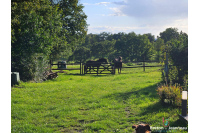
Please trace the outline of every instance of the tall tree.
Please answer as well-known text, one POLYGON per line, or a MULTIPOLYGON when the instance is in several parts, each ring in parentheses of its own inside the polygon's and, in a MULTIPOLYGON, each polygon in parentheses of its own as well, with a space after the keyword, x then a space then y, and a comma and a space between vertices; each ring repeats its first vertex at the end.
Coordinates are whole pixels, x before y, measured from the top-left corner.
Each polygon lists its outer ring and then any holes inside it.
POLYGON ((58 53, 63 52, 68 53, 68 56, 70 56, 70 52, 72 55, 78 47, 84 42, 85 37, 87 33, 87 25, 86 21, 87 17, 83 11, 84 6, 78 2, 80 1, 78 0, 51 0, 51 3, 54 5, 58 5, 60 10, 62 11, 62 24, 64 25, 61 27, 67 31, 62 35, 67 39, 68 45, 64 47, 62 46, 64 45, 60 44, 54 48, 54 52, 51 54, 55 57, 58 57, 58 53), (57 56, 56 55, 57 53, 57 56))
POLYGON ((148 33, 143 35, 146 35, 151 43, 155 41, 155 36, 150 33, 148 33))
POLYGON ((154 44, 155 56, 155 60, 161 61, 163 54, 162 55, 162 50, 164 46, 164 40, 160 38, 158 38, 154 44))
POLYGON ((38 67, 44 67, 37 65, 37 60, 38 58, 47 60, 51 54, 53 56, 59 55, 62 52, 69 52, 74 50, 78 45, 84 41, 87 31, 86 16, 83 11, 83 6, 77 2, 79 1, 77 0, 35 0, 30 2, 29 0, 19 1, 21 0, 12 0, 11 7, 11 35, 12 39, 11 50, 12 57, 11 61, 12 65, 12 71, 16 71, 20 72, 21 80, 29 80, 34 78, 38 67))
POLYGON ((59 9, 63 11, 62 16, 63 28, 67 30, 66 38, 67 38, 68 43, 72 44, 75 46, 84 42, 85 37, 87 33, 87 25, 86 21, 87 17, 83 11, 84 6, 78 2, 80 1, 78 0, 60 0, 57 4, 59 5, 59 9))
POLYGON ((110 41, 107 40, 103 41, 102 41, 94 43, 92 47, 91 48, 91 52, 93 56, 93 57, 98 58, 108 58, 109 56, 110 55, 114 53, 115 52, 114 47, 116 41, 114 40, 110 41))
POLYGON ((152 55, 152 52, 153 46, 149 39, 147 35, 143 34, 145 35, 139 35, 138 38, 139 36, 140 51, 140 56, 137 58, 140 58, 140 60, 149 60, 152 55))
POLYGON ((176 78, 172 79, 170 79, 174 82, 183 83, 184 79, 184 76, 187 75, 188 75, 188 38, 186 33, 181 33, 178 39, 173 39, 169 41, 168 42, 170 46, 169 52, 169 56, 172 64, 175 66, 176 66, 177 72, 178 70, 178 75, 173 76, 176 78))
POLYGON ((171 40, 172 39, 177 39, 179 37, 179 33, 177 28, 167 28, 166 30, 160 33, 160 39, 161 37, 164 41, 166 44, 166 42, 171 40))
POLYGON ((11 1, 11 35, 12 33, 11 40, 12 40, 11 47, 11 54, 12 71, 16 71, 20 72, 21 80, 29 80, 34 78, 36 70, 36 59, 38 55, 40 55, 45 58, 50 54, 53 47, 58 43, 60 39, 58 36, 62 30, 62 24, 60 18, 61 11, 58 11, 58 6, 51 6, 48 0, 39 1, 41 0, 36 0, 32 2, 26 1, 11 1))
MULTIPOLYGON (((169 73, 169 78, 171 82, 176 83, 180 83, 182 84, 184 80, 184 77, 187 76, 188 72, 188 38, 187 34, 182 32, 182 31, 179 33, 177 28, 167 28, 166 30, 160 33, 160 38, 164 40, 163 53, 164 55, 164 52, 167 52, 169 56, 169 62, 174 66, 170 68, 169 73)), ((165 59, 165 56, 163 56, 163 59, 165 59)))

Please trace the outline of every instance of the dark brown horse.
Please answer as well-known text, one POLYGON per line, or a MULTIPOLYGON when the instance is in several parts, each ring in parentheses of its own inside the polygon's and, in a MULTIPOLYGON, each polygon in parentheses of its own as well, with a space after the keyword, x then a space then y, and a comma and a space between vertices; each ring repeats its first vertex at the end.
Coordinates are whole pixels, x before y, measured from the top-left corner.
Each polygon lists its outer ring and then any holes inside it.
POLYGON ((107 59, 103 58, 101 58, 96 61, 90 60, 86 62, 84 69, 86 71, 89 67, 89 72, 93 66, 93 69, 95 67, 99 68, 101 65, 101 64, 105 63, 103 64, 108 64, 107 59))
POLYGON ((121 73, 122 63, 122 57, 120 55, 119 57, 114 59, 113 61, 115 69, 116 68, 118 68, 118 73, 121 73))

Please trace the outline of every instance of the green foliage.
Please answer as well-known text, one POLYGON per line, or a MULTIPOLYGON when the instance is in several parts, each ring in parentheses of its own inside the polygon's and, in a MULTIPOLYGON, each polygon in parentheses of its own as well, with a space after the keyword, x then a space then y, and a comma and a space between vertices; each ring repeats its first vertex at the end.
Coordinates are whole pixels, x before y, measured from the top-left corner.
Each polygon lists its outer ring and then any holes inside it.
POLYGON ((184 79, 184 84, 183 82, 184 90, 184 91, 188 91, 188 74, 186 74, 183 79, 184 79))
MULTIPOLYGON (((86 37, 85 42, 80 45, 75 51, 72 56, 74 60, 75 59, 76 59, 80 60, 80 56, 79 52, 83 54, 83 60, 85 60, 95 58, 99 58, 104 57, 109 59, 110 61, 119 56, 123 56, 123 61, 134 61, 153 60, 157 60, 161 62, 165 60, 164 52, 165 53, 167 49, 169 53, 171 51, 170 60, 171 63, 176 62, 172 57, 173 57, 177 59, 181 57, 179 57, 172 55, 172 49, 174 53, 181 50, 179 48, 178 51, 175 50, 175 47, 179 47, 181 45, 174 45, 172 48, 171 43, 177 40, 177 43, 181 43, 184 44, 185 48, 187 47, 187 34, 186 34, 182 32, 179 33, 177 28, 167 28, 166 30, 160 33, 160 38, 159 36, 155 42, 155 38, 151 33, 140 35, 133 32, 128 33, 128 34, 120 32, 121 33, 114 34, 103 32, 99 34, 88 34, 86 37), (84 52, 86 47, 88 52, 84 52), (82 47, 83 48, 82 52, 81 51, 82 47), (171 60, 173 59, 174 61, 171 60)), ((181 60, 185 61, 185 57, 181 60)))
POLYGON ((79 3, 79 0, 61 0, 57 2, 59 3, 53 3, 57 5, 58 5, 60 10, 63 11, 62 14, 62 21, 63 25, 62 28, 66 30, 66 32, 64 36, 67 38, 67 42, 72 45, 73 45, 72 51, 78 47, 79 45, 80 44, 84 42, 85 37, 87 33, 87 25, 86 21, 87 17, 83 11, 83 5, 79 3))
POLYGON ((148 34, 143 34, 147 36, 150 42, 154 42, 155 40, 155 36, 150 33, 146 33, 148 34))
POLYGON ((178 70, 176 66, 172 66, 169 70, 169 74, 168 74, 170 82, 171 83, 177 83, 179 80, 178 70))
POLYGON ((165 44, 168 40, 169 41, 172 39, 178 39, 179 35, 178 29, 176 28, 167 28, 166 30, 160 33, 160 38, 164 40, 165 44))
POLYGON ((94 44, 91 48, 91 53, 94 57, 98 58, 109 57, 109 55, 114 53, 115 49, 114 51, 114 46, 116 41, 114 40, 110 41, 106 40, 104 41, 98 42, 94 43, 94 44))
MULTIPOLYGON (((188 36, 187 34, 182 32, 178 32, 178 29, 174 28, 167 28, 165 31, 160 33, 161 38, 164 40, 164 46, 162 42, 161 45, 162 43, 161 50, 162 48, 162 52, 161 56, 163 61, 166 60, 165 54, 163 54, 167 52, 167 53, 169 57, 169 64, 175 66, 171 68, 169 72, 169 79, 174 83, 179 83, 183 85, 184 81, 184 76, 188 74, 188 36)), ((159 40, 160 42, 162 41, 160 40, 159 40)))
POLYGON ((43 54, 36 54, 34 61, 35 66, 35 70, 34 79, 32 79, 36 82, 41 82, 46 78, 44 78, 46 75, 47 69, 49 65, 49 59, 48 61, 47 56, 43 56, 43 54))
POLYGON ((185 47, 184 45, 181 41, 175 40, 171 40, 170 43, 171 47, 170 51, 169 55, 170 53, 170 58, 174 66, 175 65, 177 67, 179 80, 178 79, 178 83, 183 83, 184 79, 183 80, 184 75, 188 73, 188 48, 187 43, 185 47))
MULTIPOLYGON (((149 60, 152 55, 153 50, 153 46, 148 37, 152 34, 142 35, 137 35, 133 32, 126 34, 124 33, 112 34, 104 32, 103 33, 97 34, 89 34, 86 36, 85 43, 84 43, 78 48, 75 50, 79 51, 81 47, 83 48, 87 48, 91 51, 86 55, 83 55, 84 59, 86 56, 88 59, 95 58, 102 58, 100 57, 108 58, 110 61, 119 56, 122 56, 124 61, 143 60, 149 60)), ((73 55, 75 58, 79 59, 79 52, 75 51, 73 55)))
POLYGON ((57 6, 52 7, 48 0, 41 1, 37 0, 33 2, 26 1, 20 2, 12 2, 11 8, 12 10, 11 18, 12 18, 11 24, 12 32, 11 55, 12 71, 17 71, 20 73, 20 77, 22 81, 32 80, 36 76, 37 68, 37 54, 43 54, 44 59, 48 59, 48 55, 50 54, 53 47, 55 45, 59 42, 57 40, 59 34, 62 29, 61 28, 62 25, 60 21, 60 13, 57 6))
POLYGON ((66 59, 68 58, 72 58, 70 57, 76 50, 79 51, 80 49, 80 44, 84 42, 86 34, 87 34, 87 25, 86 21, 87 17, 83 11, 83 7, 84 8, 82 4, 80 4, 78 0, 61 0, 57 1, 51 0, 51 1, 53 5, 57 5, 59 7, 59 11, 62 11, 61 18, 60 20, 62 24, 62 29, 65 31, 59 35, 65 39, 62 39, 60 43, 59 43, 55 46, 54 47, 51 54, 51 58, 54 59, 58 59, 64 55, 66 59), (64 45, 67 41, 68 45, 64 45), (66 52, 67 54, 67 55, 65 54, 66 52))
POLYGON ((133 63, 129 62, 125 64, 128 66, 133 66, 133 63))
POLYGON ((16 71, 20 73, 20 78, 24 81, 36 79, 38 80, 42 78, 40 73, 44 73, 48 69, 47 66, 48 60, 51 58, 58 58, 62 52, 73 53, 69 51, 71 51, 76 47, 76 43, 83 41, 86 33, 86 17, 82 10, 83 6, 79 4, 77 0, 71 1, 59 1, 59 3, 53 3, 53 1, 45 0, 41 1, 39 0, 31 1, 26 0, 24 1, 20 1, 12 0, 11 5, 11 60, 11 71, 16 71), (42 55, 42 63, 40 58, 38 61, 38 55, 42 55), (65 20, 67 18, 71 21, 65 20), (44 65, 37 65, 41 63, 44 65))
POLYGON ((164 42, 164 40, 160 38, 158 38, 154 44, 154 60, 162 61, 163 54, 162 50, 165 45, 164 42))
POLYGON ((164 84, 164 85, 159 86, 157 89, 158 94, 160 99, 163 104, 167 103, 173 105, 177 106, 181 106, 182 88, 181 86, 177 84, 171 85, 169 86, 164 84))
POLYGON ((80 59, 83 63, 84 62, 89 58, 87 57, 90 57, 91 52, 89 48, 82 46, 78 47, 74 52, 73 55, 71 55, 68 59, 68 60, 73 61, 80 61, 80 59))

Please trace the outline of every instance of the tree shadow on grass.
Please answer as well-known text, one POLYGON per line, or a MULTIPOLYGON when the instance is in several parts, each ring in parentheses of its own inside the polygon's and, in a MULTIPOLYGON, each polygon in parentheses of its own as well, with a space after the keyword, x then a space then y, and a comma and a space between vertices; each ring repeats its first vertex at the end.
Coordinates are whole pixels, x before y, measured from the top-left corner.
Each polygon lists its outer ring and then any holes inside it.
MULTIPOLYGON (((163 118, 165 113, 172 118, 170 115, 173 115, 177 119, 178 113, 176 114, 176 110, 173 110, 179 108, 168 104, 164 105, 159 101, 158 102, 159 97, 156 90, 157 88, 157 84, 153 84, 155 85, 150 86, 140 89, 133 88, 129 91, 125 92, 120 92, 109 94, 101 98, 113 99, 119 102, 120 103, 124 102, 125 103, 129 100, 132 100, 131 103, 132 101, 136 108, 139 107, 140 112, 136 113, 136 117, 135 115, 130 116, 135 118, 131 120, 134 121, 137 123, 138 123, 142 121, 145 123, 146 122, 150 124, 157 124, 161 126, 162 126, 162 118, 163 118), (142 104, 144 105, 140 106, 138 105, 142 104), (137 100, 133 100, 131 99, 135 99, 137 100), (157 122, 155 123, 154 122, 154 121, 157 122), (172 113, 174 113, 175 111, 175 114, 172 113), (155 120, 151 120, 152 119, 153 119, 155 120)), ((170 126, 182 127, 186 127, 188 125, 180 119, 177 120, 173 122, 169 124, 171 125, 170 126)))
POLYGON ((146 97, 154 98, 158 98, 157 91, 156 93, 157 84, 154 84, 154 85, 146 87, 141 89, 137 88, 133 88, 129 91, 125 92, 119 92, 111 94, 109 94, 101 98, 108 98, 117 100, 118 102, 125 101, 129 99, 134 96, 137 96, 135 97, 139 100, 141 100, 146 97))
POLYGON ((171 123, 170 122, 170 127, 188 127, 188 121, 184 120, 182 119, 184 118, 179 118, 179 119, 171 123))

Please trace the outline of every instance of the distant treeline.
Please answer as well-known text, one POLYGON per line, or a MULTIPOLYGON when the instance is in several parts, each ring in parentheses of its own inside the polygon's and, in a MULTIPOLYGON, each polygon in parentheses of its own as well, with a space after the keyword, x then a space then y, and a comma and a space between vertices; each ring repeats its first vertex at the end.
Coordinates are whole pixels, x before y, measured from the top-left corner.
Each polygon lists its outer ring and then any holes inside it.
POLYGON ((182 45, 187 48, 187 34, 182 32, 178 32, 178 29, 174 28, 167 28, 165 31, 161 32, 159 36, 155 39, 155 36, 150 33, 141 35, 133 32, 127 34, 122 32, 115 34, 113 34, 105 32, 98 34, 90 34, 86 35, 85 42, 81 44, 77 47, 74 49, 73 53, 69 58, 68 60, 85 61, 91 59, 95 59, 105 57, 103 58, 108 58, 109 61, 118 56, 122 56, 124 61, 135 61, 152 60, 163 61, 164 59, 164 51, 165 53, 167 47, 177 47, 174 45, 182 45))
MULTIPOLYGON (((168 28, 164 31, 160 33, 155 40, 155 36, 150 33, 141 35, 133 32, 127 34, 122 32, 115 34, 108 33, 104 32, 99 34, 90 34, 86 35, 85 42, 81 44, 75 48, 72 55, 67 59, 73 61, 80 61, 84 62, 87 60, 93 59, 93 60, 104 57, 111 61, 118 56, 122 56, 124 62, 141 61, 146 60, 144 61, 150 60, 159 61, 163 64, 166 59, 166 55, 168 55, 169 64, 171 65, 169 73, 169 82, 174 83, 179 83, 187 85, 188 65, 188 35, 181 31, 179 33, 177 28, 168 28)), ((164 82, 166 74, 165 76, 163 72, 163 74, 162 76, 164 82)))

